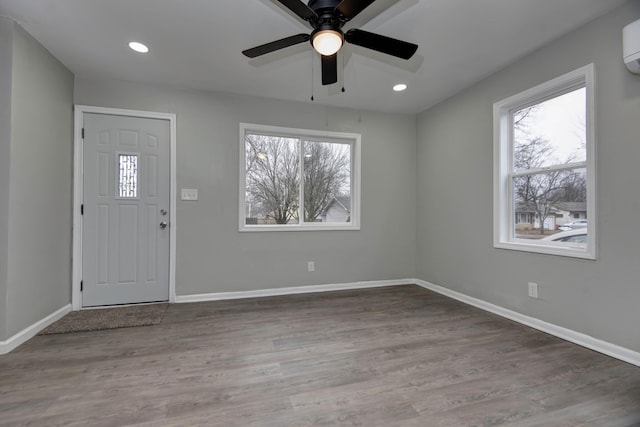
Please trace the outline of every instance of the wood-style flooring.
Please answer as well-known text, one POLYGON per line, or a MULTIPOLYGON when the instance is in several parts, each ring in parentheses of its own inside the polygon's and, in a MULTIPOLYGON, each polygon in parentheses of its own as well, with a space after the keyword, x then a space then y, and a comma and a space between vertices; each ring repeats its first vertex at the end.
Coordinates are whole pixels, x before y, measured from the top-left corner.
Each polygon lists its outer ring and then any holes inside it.
POLYGON ((171 305, 161 325, 36 337, 0 359, 0 425, 5 426, 339 426, 640 426, 640 368, 625 363, 471 307, 413 285, 372 289, 239 300, 171 305))

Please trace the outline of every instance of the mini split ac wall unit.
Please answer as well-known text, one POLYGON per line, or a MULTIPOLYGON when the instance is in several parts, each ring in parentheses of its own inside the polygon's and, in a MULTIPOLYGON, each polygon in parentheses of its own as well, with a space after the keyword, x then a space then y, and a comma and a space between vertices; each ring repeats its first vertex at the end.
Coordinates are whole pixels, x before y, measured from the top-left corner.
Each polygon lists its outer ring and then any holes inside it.
POLYGON ((623 27, 623 60, 628 69, 633 73, 640 74, 640 19, 623 27))

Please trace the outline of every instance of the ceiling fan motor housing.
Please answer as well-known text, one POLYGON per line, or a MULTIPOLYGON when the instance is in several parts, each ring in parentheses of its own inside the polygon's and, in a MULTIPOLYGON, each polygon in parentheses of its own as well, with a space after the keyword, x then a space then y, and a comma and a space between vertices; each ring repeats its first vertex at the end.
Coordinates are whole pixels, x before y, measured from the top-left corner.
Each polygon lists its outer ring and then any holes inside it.
POLYGON ((311 0, 308 2, 308 6, 317 13, 320 14, 325 10, 329 10, 334 11, 337 6, 340 2, 340 0, 311 0))
POLYGON ((309 0, 309 8, 313 9, 317 16, 309 20, 309 21, 316 31, 329 30, 339 30, 349 19, 340 14, 336 9, 337 5, 341 2, 338 0, 309 0))

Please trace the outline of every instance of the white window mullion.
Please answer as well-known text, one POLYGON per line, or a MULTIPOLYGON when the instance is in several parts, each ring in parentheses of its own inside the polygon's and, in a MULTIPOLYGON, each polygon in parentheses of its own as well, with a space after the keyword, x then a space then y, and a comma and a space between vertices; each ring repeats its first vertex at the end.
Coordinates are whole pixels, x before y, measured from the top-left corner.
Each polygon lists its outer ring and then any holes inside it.
POLYGON ((298 207, 299 223, 301 225, 306 224, 304 214, 304 179, 305 175, 304 166, 304 142, 301 137, 299 140, 299 209, 298 207))
POLYGON ((587 168, 587 162, 581 162, 577 163, 573 163, 558 165, 551 166, 542 168, 521 170, 519 171, 511 171, 511 177, 516 177, 520 176, 533 175, 551 172, 587 168))

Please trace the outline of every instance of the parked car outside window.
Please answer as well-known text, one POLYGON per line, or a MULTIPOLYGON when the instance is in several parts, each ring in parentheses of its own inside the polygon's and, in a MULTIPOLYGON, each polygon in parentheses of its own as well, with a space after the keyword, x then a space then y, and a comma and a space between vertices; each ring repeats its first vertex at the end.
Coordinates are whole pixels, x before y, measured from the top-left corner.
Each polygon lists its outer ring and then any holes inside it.
POLYGON ((586 244, 588 236, 586 228, 580 228, 576 229, 572 229, 544 237, 542 240, 558 242, 577 243, 582 244, 586 244))
POLYGON ((559 230, 564 231, 572 230, 576 229, 587 228, 587 220, 585 219, 583 220, 578 220, 574 221, 564 224, 558 228, 559 230))

